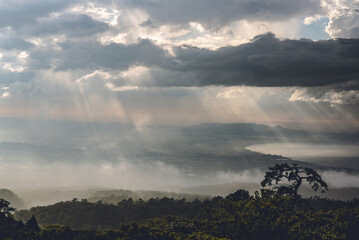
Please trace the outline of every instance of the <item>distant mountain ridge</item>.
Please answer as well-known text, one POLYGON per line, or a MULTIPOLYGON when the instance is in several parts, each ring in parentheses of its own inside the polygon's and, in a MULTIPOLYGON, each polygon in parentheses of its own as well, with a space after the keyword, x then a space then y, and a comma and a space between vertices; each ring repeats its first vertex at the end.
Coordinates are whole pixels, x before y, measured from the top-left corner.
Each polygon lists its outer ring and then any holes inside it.
MULTIPOLYGON (((201 124, 184 127, 184 129, 190 132, 195 133, 204 133, 213 134, 213 133, 221 135, 232 135, 255 136, 271 136, 279 134, 290 136, 290 135, 307 136, 311 134, 320 135, 318 134, 327 135, 348 135, 346 134, 338 134, 326 133, 328 134, 320 133, 311 133, 307 131, 299 130, 295 130, 277 125, 278 126, 270 126, 261 124, 251 123, 201 123, 201 124)), ((352 134, 356 136, 358 134, 352 134)))
POLYGON ((297 136, 304 137, 310 135, 310 133, 305 131, 294 130, 282 127, 283 126, 270 126, 252 123, 230 123, 226 124, 214 123, 202 123, 202 124, 185 127, 184 130, 193 133, 209 134, 224 135, 228 135, 232 136, 234 135, 246 137, 251 136, 251 137, 262 136, 275 136, 280 134, 287 136, 297 136))
POLYGON ((11 206, 16 208, 17 209, 23 209, 25 208, 25 204, 24 203, 15 193, 8 189, 0 189, 0 198, 7 200, 9 203, 10 201, 11 206))
MULTIPOLYGON (((330 142, 340 142, 344 143, 349 142, 359 142, 359 134, 357 133, 350 134, 344 133, 326 133, 312 132, 300 130, 295 130, 287 128, 280 126, 271 126, 259 124, 251 123, 230 123, 226 124, 218 123, 202 123, 202 124, 184 127, 183 132, 190 135, 201 135, 206 136, 210 135, 221 136, 233 136, 240 137, 244 139, 249 138, 260 141, 266 138, 272 138, 269 140, 305 140, 306 142, 311 141, 324 143, 329 141, 330 142)), ((248 143, 252 145, 252 142, 248 143)))

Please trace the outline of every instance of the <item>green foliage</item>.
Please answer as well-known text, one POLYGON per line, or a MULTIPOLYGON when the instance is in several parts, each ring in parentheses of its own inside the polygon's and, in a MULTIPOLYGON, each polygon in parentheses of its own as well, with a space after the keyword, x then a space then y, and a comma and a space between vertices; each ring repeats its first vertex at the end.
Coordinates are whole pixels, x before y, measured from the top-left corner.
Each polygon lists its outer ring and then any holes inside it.
POLYGON ((39 227, 36 219, 34 215, 32 215, 32 216, 26 223, 26 225, 25 225, 28 230, 38 232, 40 231, 40 227, 39 227))
POLYGON ((3 199, 0 199, 0 216, 4 216, 7 217, 11 215, 11 212, 15 211, 15 208, 11 207, 9 202, 3 199))
MULTIPOLYGON (((242 240, 251 239, 270 240, 278 239, 293 240, 316 239, 342 239, 355 240, 359 234, 359 201, 344 202, 318 198, 304 199, 296 199, 291 196, 281 196, 268 189, 263 190, 255 196, 242 199, 236 199, 216 197, 210 200, 188 202, 166 198, 143 201, 124 200, 115 205, 100 203, 90 203, 86 201, 77 201, 62 202, 51 206, 33 208, 29 212, 21 211, 16 214, 24 213, 29 219, 25 225, 20 221, 14 220, 11 215, 3 217, 0 226, 0 239, 73 240, 108 240, 112 239, 123 240, 172 240, 227 239, 242 240), (60 225, 51 223, 59 218, 66 219, 69 224, 60 225), (46 219, 50 222, 43 222, 40 229, 35 230, 37 223, 36 219, 46 219), (80 228, 74 226, 84 226, 80 228), (121 218, 117 217, 118 213, 121 218)), ((240 191, 231 196, 243 196, 240 191)))
POLYGON ((146 201, 152 198, 172 198, 176 200, 180 200, 184 198, 188 201, 192 201, 196 198, 202 200, 209 199, 210 196, 191 194, 179 193, 170 192, 150 191, 142 191, 138 190, 136 191, 124 190, 120 189, 118 190, 103 190, 95 192, 92 197, 86 199, 90 202, 97 202, 100 200, 104 202, 104 203, 115 204, 123 200, 132 199, 136 201, 140 199, 146 201))
POLYGON ((241 189, 240 189, 235 192, 226 196, 226 200, 227 199, 231 201, 237 201, 249 199, 250 195, 248 191, 241 189))
POLYGON ((205 210, 211 201, 204 201, 194 200, 189 202, 184 199, 178 200, 166 197, 164 198, 152 198, 147 201, 140 199, 134 202, 132 199, 122 200, 115 205, 111 204, 106 204, 102 202, 93 203, 84 201, 74 201, 62 202, 46 207, 35 207, 29 210, 22 210, 17 212, 15 216, 18 220, 27 221, 31 215, 35 215, 40 225, 51 224, 56 224, 68 226, 78 229, 113 229, 118 227, 125 222, 130 222, 145 223, 147 219, 156 218, 168 215, 174 215, 184 217, 203 219, 207 216, 205 210))

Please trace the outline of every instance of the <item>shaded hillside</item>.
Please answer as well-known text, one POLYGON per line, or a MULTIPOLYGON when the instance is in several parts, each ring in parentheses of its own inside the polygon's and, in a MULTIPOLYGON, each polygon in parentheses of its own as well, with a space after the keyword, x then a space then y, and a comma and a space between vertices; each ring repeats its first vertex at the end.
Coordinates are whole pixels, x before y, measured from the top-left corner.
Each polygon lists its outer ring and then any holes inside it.
POLYGON ((12 206, 16 208, 17 209, 24 209, 26 207, 24 202, 13 192, 11 190, 5 189, 0 189, 0 199, 4 199, 10 202, 11 202, 12 206))
POLYGON ((7 228, 11 230, 3 232, 8 235, 23 231, 33 237, 28 239, 99 239, 103 240, 122 239, 174 240, 183 239, 251 239, 255 240, 294 239, 347 239, 352 240, 357 239, 359 219, 359 201, 344 202, 325 199, 303 199, 299 201, 289 197, 268 195, 264 190, 254 196, 243 194, 236 195, 238 192, 229 195, 225 198, 217 197, 209 200, 201 201, 197 200, 189 202, 166 198, 143 201, 124 200, 115 205, 99 203, 90 203, 84 200, 58 203, 47 207, 38 207, 16 213, 15 218, 27 222, 26 227, 7 228), (38 228, 36 221, 32 218, 32 225, 28 224, 33 214, 42 228, 38 228))
POLYGON ((243 146, 247 145, 277 141, 305 142, 320 143, 348 143, 359 142, 359 134, 356 133, 352 134, 324 133, 320 133, 305 131, 294 130, 280 126, 269 126, 260 124, 248 123, 233 123, 229 124, 209 123, 202 124, 182 128, 182 132, 189 136, 203 138, 211 137, 222 138, 236 138, 243 146))
POLYGON ((24 210, 18 211, 15 215, 16 219, 26 221, 33 215, 36 217, 40 225, 57 224, 68 226, 79 229, 108 228, 115 228, 126 222, 134 222, 143 223, 148 219, 160 217, 167 215, 172 215, 191 218, 204 219, 206 215, 205 211, 205 205, 209 208, 209 202, 204 205, 200 200, 194 200, 189 202, 184 199, 178 200, 167 198, 158 198, 145 201, 141 199, 134 201, 130 198, 119 202, 116 205, 112 204, 104 204, 100 201, 96 203, 91 203, 86 200, 77 201, 77 200, 62 202, 43 207, 34 207, 29 210, 24 210))
POLYGON ((131 198, 135 201, 139 199, 148 200, 152 198, 161 198, 165 197, 172 198, 179 200, 184 198, 188 200, 200 199, 201 200, 209 198, 210 196, 202 194, 190 193, 183 193, 164 191, 127 190, 123 189, 103 188, 98 187, 96 188, 78 188, 55 187, 51 188, 46 188, 34 189, 30 188, 25 190, 19 191, 19 195, 24 199, 28 207, 51 205, 62 201, 68 201, 74 199, 86 199, 90 202, 96 202, 101 201, 104 203, 110 203, 115 204, 125 199, 131 198))

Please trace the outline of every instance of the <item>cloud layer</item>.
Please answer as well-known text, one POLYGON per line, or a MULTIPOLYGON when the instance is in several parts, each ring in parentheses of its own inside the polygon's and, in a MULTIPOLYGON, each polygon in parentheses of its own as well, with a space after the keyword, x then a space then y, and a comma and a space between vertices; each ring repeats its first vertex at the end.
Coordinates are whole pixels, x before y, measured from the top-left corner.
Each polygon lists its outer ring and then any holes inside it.
MULTIPOLYGON (((45 69, 53 68, 57 71, 80 70, 96 70, 101 69, 110 73, 114 79, 119 78, 113 71, 124 71, 137 66, 142 66, 148 69, 148 74, 153 75, 153 81, 139 80, 138 84, 144 86, 204 86, 213 85, 236 86, 240 85, 249 86, 299 86, 303 87, 324 86, 342 84, 349 82, 356 83, 359 78, 359 39, 344 39, 313 41, 308 39, 294 40, 280 40, 271 33, 255 37, 251 42, 237 46, 225 47, 214 50, 185 46, 172 48, 174 55, 148 40, 141 40, 137 43, 128 45, 117 43, 103 45, 95 41, 69 41, 59 44, 57 49, 49 48, 40 48, 30 51, 30 57, 29 66, 45 69)), ((131 84, 124 79, 117 84, 131 84)), ((18 46, 22 43, 13 42, 18 46)))
POLYGON ((322 11, 322 8, 319 0, 309 0, 299 1, 291 0, 287 1, 265 0, 264 1, 260 0, 253 1, 245 0, 227 0, 223 1, 207 0, 200 0, 196 1, 186 0, 178 2, 169 0, 152 0, 148 1, 144 0, 138 0, 130 2, 130 7, 139 8, 144 10, 148 13, 151 20, 162 23, 185 24, 192 22, 198 22, 211 27, 219 27, 230 22, 242 19, 251 19, 271 21, 287 19, 291 17, 316 14, 322 11))
MULTIPOLYGON (((346 122, 354 123, 358 117, 354 110, 359 103, 358 83, 359 43, 356 35, 358 11, 357 1, 306 0, 302 1, 267 0, 263 1, 235 0, 217 1, 212 0, 184 1, 178 2, 165 0, 101 1, 17 0, 0 2, 0 117, 13 117, 44 118, 67 120, 125 121, 139 124, 171 121, 198 123, 206 120, 224 122, 261 120, 265 122, 276 121, 280 111, 296 108, 308 118, 323 122, 336 121, 342 116, 346 122), (314 23, 322 22, 320 31, 338 39, 324 39, 317 41, 302 38, 301 28, 314 29, 314 23)), ((289 122, 299 118, 296 112, 284 120, 289 122)))
POLYGON ((176 48, 176 59, 174 62, 179 63, 172 67, 176 70, 185 72, 193 72, 197 78, 187 84, 190 85, 236 85, 259 86, 323 86, 341 83, 349 81, 357 81, 359 78, 359 71, 357 67, 359 63, 359 39, 341 39, 315 42, 307 39, 297 40, 280 40, 272 34, 257 36, 252 42, 238 46, 221 48, 215 51, 211 51, 204 49, 190 48, 176 48))

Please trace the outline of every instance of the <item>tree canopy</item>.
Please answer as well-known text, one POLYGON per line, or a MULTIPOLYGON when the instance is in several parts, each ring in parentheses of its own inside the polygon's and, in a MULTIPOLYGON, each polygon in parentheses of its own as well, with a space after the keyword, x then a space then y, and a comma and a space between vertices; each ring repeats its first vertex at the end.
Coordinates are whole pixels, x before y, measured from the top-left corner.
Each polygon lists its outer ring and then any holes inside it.
POLYGON ((299 198, 298 191, 299 188, 304 181, 308 182, 314 191, 321 190, 322 194, 323 193, 328 190, 328 186, 322 179, 320 175, 314 170, 310 168, 306 167, 301 167, 294 163, 290 166, 288 163, 276 164, 272 167, 268 167, 270 171, 266 172, 264 178, 261 183, 262 187, 268 186, 272 186, 274 181, 275 184, 286 181, 290 185, 283 185, 278 187, 274 187, 277 191, 278 194, 283 195, 293 196, 295 198, 299 198))
POLYGON ((0 199, 0 215, 7 217, 11 215, 11 212, 15 211, 15 208, 14 208, 10 206, 10 202, 7 201, 3 199, 0 199))

